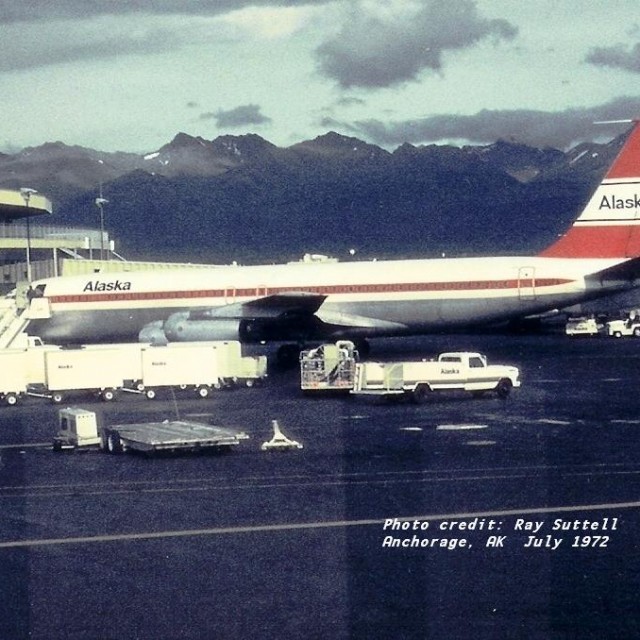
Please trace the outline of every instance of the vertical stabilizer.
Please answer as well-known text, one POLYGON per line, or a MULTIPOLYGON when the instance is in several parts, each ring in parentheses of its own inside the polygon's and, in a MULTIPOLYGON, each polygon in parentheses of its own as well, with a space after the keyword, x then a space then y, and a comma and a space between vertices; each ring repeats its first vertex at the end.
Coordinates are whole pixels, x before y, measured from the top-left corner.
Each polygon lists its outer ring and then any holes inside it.
POLYGON ((635 121, 634 127, 630 132, 623 147, 581 214, 575 221, 570 229, 553 244, 539 254, 545 257, 578 258, 618 258, 622 259, 640 256, 640 121, 635 121))

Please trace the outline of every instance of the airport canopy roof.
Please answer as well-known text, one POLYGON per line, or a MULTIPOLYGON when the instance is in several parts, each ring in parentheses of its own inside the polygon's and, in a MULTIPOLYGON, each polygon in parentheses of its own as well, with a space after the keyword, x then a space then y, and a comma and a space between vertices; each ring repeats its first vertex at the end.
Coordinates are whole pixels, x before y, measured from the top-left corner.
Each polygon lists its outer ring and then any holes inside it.
POLYGON ((42 215, 52 213, 52 204, 49 199, 31 189, 16 190, 0 189, 0 222, 10 222, 17 219, 42 215))

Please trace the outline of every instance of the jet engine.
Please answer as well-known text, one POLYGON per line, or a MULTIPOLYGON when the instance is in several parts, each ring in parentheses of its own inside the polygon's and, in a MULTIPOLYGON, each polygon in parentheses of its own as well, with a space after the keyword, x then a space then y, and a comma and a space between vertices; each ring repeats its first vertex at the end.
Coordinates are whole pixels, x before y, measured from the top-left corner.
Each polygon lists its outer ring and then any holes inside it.
POLYGON ((243 342, 258 342, 267 338, 261 327, 261 322, 253 319, 214 317, 209 317, 191 312, 178 312, 173 314, 165 321, 163 329, 166 339, 173 342, 196 341, 213 341, 236 340, 243 342))
POLYGON ((150 343, 156 345, 165 345, 168 341, 163 328, 164 321, 160 320, 145 325, 139 333, 138 337, 138 341, 144 343, 150 343))

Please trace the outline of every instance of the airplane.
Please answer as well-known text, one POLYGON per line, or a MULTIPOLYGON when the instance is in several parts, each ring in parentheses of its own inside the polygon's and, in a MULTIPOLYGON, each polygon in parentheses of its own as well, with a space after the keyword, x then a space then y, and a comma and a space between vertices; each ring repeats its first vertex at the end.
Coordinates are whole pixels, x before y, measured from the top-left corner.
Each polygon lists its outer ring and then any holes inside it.
POLYGON ((152 342, 214 340, 239 340, 246 343, 275 341, 299 342, 346 338, 356 341, 378 336, 414 335, 482 326, 540 314, 629 289, 640 284, 640 121, 634 121, 626 142, 581 213, 566 232, 536 256, 478 257, 346 262, 310 262, 249 266, 227 266, 139 272, 102 273, 46 279, 34 282, 38 313, 32 313, 27 332, 54 344, 135 341, 152 342))

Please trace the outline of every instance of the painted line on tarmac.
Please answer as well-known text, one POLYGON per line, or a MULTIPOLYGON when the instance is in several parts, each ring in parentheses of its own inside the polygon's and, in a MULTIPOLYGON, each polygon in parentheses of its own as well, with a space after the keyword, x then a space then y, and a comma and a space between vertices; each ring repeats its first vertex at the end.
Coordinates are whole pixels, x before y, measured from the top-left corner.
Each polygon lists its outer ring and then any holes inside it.
POLYGON ((18 449, 37 448, 52 448, 52 442, 41 442, 39 443, 28 443, 18 444, 4 445, 0 445, 0 450, 18 449))
POLYGON ((489 426, 486 424, 441 424, 436 427, 437 430, 452 431, 485 429, 489 426))
MULTIPOLYGON (((232 491, 248 491, 316 487, 351 487, 381 485, 387 486, 409 484, 428 484, 506 480, 521 480, 537 476, 540 471, 550 471, 561 472, 564 478, 575 477, 640 476, 640 469, 614 469, 628 465, 622 463, 608 465, 596 465, 595 469, 582 465, 585 469, 557 466, 536 466, 520 468, 499 467, 495 468, 479 468, 458 470, 462 475, 439 470, 363 473, 340 475, 332 474, 325 476, 276 476, 272 478, 252 478, 257 481, 234 485, 228 484, 212 485, 205 481, 195 479, 183 480, 183 483, 199 481, 198 485, 180 486, 181 482, 172 480, 170 486, 153 486, 155 481, 132 481, 121 487, 119 483, 104 483, 81 485, 64 485, 60 484, 25 486, 0 485, 0 500, 21 499, 41 499, 67 497, 75 499, 99 496, 113 496, 130 495, 143 496, 169 494, 232 491)), ((495 442, 488 441, 467 441, 486 446, 495 442)))
POLYGON ((246 533, 266 533, 382 525, 391 519, 399 522, 410 521, 438 521, 454 519, 491 518, 540 514, 552 514, 588 511, 604 511, 640 508, 640 501, 617 503, 605 503, 586 505, 573 505, 489 511, 440 514, 425 514, 392 518, 382 518, 355 520, 321 521, 300 523, 287 523, 268 525, 256 525, 185 530, 168 530, 162 531, 61 538, 23 540, 0 542, 0 548, 17 548, 77 544, 152 540, 204 536, 215 536, 246 533))

